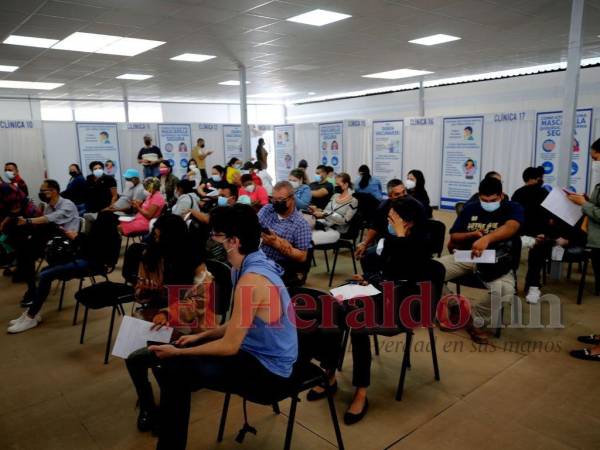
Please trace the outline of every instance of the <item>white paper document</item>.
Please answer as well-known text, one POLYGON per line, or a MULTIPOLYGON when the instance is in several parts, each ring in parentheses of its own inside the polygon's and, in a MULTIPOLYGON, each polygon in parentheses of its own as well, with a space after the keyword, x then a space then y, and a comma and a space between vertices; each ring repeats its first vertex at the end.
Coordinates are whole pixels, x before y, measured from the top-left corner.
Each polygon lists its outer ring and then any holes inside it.
POLYGON ((370 284, 365 286, 357 284, 347 284, 330 290, 330 293, 336 298, 344 300, 348 300, 353 298, 362 297, 374 296, 380 293, 380 291, 370 284))
POLYGON ((215 189, 206 193, 206 196, 209 197, 213 197, 218 196, 219 193, 217 189, 215 189))
POLYGON ((484 250, 480 257, 472 257, 472 250, 456 250, 454 254, 454 258, 456 262, 467 263, 492 264, 496 263, 496 250, 484 250))
POLYGON ((119 216, 119 221, 122 222, 130 222, 134 220, 135 218, 134 216, 122 215, 119 216))
POLYGON ((168 327, 164 327, 156 331, 151 330, 153 323, 149 322, 129 316, 124 316, 120 326, 119 332, 115 344, 113 348, 112 355, 125 359, 134 351, 147 346, 147 341, 153 341, 166 343, 170 342, 174 328, 168 327))
POLYGON ((561 188, 555 187, 549 194, 543 202, 541 206, 560 218, 573 227, 581 217, 582 213, 581 207, 568 200, 566 193, 561 188))

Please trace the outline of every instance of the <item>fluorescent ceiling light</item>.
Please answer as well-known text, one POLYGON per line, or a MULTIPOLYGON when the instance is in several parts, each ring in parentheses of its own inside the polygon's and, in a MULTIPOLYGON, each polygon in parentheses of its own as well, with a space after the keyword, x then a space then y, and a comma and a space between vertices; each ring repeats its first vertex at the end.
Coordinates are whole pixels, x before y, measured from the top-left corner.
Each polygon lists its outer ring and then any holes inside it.
POLYGON ((316 95, 316 93, 314 92, 308 92, 308 95, 311 96, 316 95))
POLYGON ((383 72, 363 75, 364 78, 392 79, 396 79, 413 77, 423 75, 430 74, 434 72, 420 70, 406 69, 399 69, 383 72))
POLYGON ((49 48, 60 41, 53 39, 41 38, 25 36, 15 35, 11 35, 2 42, 5 44, 34 47, 43 48, 49 48))
POLYGON ((272 93, 263 93, 248 95, 249 98, 279 98, 291 96, 296 95, 296 93, 292 92, 274 92, 272 93))
POLYGON ((210 55, 199 54, 189 53, 186 53, 170 58, 172 60, 178 61, 201 62, 216 58, 216 56, 210 55))
POLYGON ((315 9, 315 10, 302 14, 292 17, 287 19, 287 21, 298 23, 306 24, 316 26, 321 26, 336 22, 345 19, 352 17, 351 15, 339 13, 331 11, 319 9, 315 9))
MULTIPOLYGON (((240 81, 238 80, 226 80, 228 81, 219 82, 218 84, 226 86, 238 86, 240 85, 240 81)), ((250 82, 246 80, 246 84, 250 84, 250 82)))
POLYGON ((152 75, 138 74, 127 73, 116 77, 117 79, 132 80, 146 80, 153 77, 152 75))
POLYGON ((0 80, 0 88, 20 89, 43 90, 51 90, 60 87, 64 85, 64 83, 33 82, 27 81, 0 80))
POLYGON ((20 67, 16 66, 4 65, 0 65, 0 72, 13 72, 15 71, 20 67))
POLYGON ((97 53, 117 55, 128 56, 135 56, 150 50, 164 44, 164 41, 159 41, 134 38, 122 38, 97 51, 97 53))
POLYGON ((52 48, 54 49, 94 53, 122 38, 120 36, 116 36, 91 33, 75 32, 56 44, 52 48))
POLYGON ((459 37, 443 34, 437 34, 417 39, 412 40, 408 41, 411 43, 423 45, 428 46, 436 45, 444 43, 454 41, 462 39, 459 37))

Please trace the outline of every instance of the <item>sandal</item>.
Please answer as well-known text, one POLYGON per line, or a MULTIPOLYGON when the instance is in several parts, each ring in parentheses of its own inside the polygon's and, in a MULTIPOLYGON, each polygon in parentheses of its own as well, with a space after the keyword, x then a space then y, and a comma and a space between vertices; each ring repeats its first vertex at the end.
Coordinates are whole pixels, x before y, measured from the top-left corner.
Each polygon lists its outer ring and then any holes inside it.
POLYGON ((600 337, 599 335, 595 335, 591 334, 593 335, 584 336, 580 336, 576 339, 580 342, 591 345, 596 345, 600 344, 600 337))
POLYGON ((590 349, 588 348, 584 348, 586 349, 578 350, 574 350, 570 352, 570 355, 575 358, 584 360, 595 361, 599 361, 600 363, 600 354, 592 354, 590 349))
POLYGON ((477 344, 484 345, 488 345, 489 343, 487 336, 483 333, 478 332, 477 329, 471 326, 467 326, 466 330, 470 337, 473 342, 477 344))

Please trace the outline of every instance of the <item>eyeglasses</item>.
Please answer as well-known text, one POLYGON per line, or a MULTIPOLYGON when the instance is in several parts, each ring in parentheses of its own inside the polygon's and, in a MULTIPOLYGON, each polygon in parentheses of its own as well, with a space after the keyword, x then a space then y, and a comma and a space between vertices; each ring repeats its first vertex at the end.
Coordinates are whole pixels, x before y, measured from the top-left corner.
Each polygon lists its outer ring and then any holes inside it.
POLYGON ((209 235, 211 239, 214 239, 216 237, 226 237, 226 235, 225 233, 217 232, 210 232, 209 235))
POLYGON ((280 199, 273 197, 272 200, 274 202, 282 202, 286 201, 292 197, 294 195, 292 194, 280 199))

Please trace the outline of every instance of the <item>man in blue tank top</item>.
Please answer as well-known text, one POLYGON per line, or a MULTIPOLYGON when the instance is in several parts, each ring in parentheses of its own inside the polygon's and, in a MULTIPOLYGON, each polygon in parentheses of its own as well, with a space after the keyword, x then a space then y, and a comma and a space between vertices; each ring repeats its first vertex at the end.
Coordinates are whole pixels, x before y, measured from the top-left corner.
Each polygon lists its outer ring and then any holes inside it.
POLYGON ((173 345, 150 346, 149 349, 164 361, 160 370, 161 401, 160 408, 161 420, 157 450, 178 450, 186 447, 190 407, 191 392, 203 388, 220 391, 249 392, 271 392, 280 388, 285 389, 298 353, 297 333, 294 323, 294 314, 289 295, 281 279, 282 269, 259 250, 261 229, 256 215, 252 207, 242 204, 218 208, 211 213, 212 238, 223 245, 232 268, 232 278, 234 286, 233 307, 230 320, 220 327, 207 330, 195 335, 184 336, 173 345))

